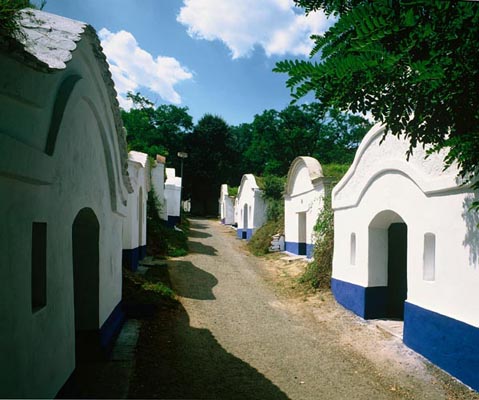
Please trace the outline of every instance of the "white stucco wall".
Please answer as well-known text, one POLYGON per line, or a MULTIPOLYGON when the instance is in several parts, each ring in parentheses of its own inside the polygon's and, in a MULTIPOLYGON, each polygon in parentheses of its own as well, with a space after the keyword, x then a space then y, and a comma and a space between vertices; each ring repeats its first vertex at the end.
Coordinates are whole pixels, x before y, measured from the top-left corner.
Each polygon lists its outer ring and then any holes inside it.
POLYGON ((167 216, 166 201, 164 192, 165 188, 165 158, 161 156, 157 156, 155 161, 154 166, 151 171, 151 184, 155 193, 156 198, 158 203, 160 207, 160 211, 159 215, 162 220, 167 220, 167 216))
POLYGON ((252 229, 254 231, 263 225, 266 221, 266 205, 262 197, 262 193, 257 184, 255 178, 252 174, 245 174, 242 178, 237 197, 238 229, 252 229), (246 225, 244 216, 245 204, 247 207, 247 218, 246 225))
POLYGON ((316 159, 309 157, 298 157, 292 163, 289 171, 286 185, 285 202, 285 241, 288 242, 314 244, 314 226, 323 206, 324 188, 322 168, 316 159), (298 229, 299 213, 305 213, 306 228, 304 232, 300 233, 298 229), (305 233, 305 238, 301 237, 305 233))
POLYGON ((453 167, 443 172, 443 153, 424 160, 424 149, 417 149, 409 161, 404 160, 408 143, 391 135, 379 146, 383 128, 375 126, 364 139, 349 171, 333 190, 333 208, 335 212, 335 247, 333 265, 333 278, 363 286, 387 286, 387 239, 384 243, 384 232, 392 222, 405 222, 408 228, 407 281, 408 288, 407 301, 421 307, 479 327, 479 304, 477 300, 477 288, 479 284, 479 236, 476 226, 479 221, 477 215, 467 211, 475 196, 469 189, 458 187, 456 180, 457 169, 453 167), (433 281, 423 279, 424 257, 424 238, 426 233, 434 233, 436 241, 435 262, 435 277, 433 281), (356 234, 356 264, 351 266, 351 232, 356 234), (390 212, 377 215, 387 209, 400 216, 401 220, 390 212))
POLYGON ((128 162, 128 172, 133 192, 128 194, 127 205, 128 211, 123 223, 123 249, 134 249, 146 245, 146 234, 147 212, 146 207, 150 185, 150 174, 147 154, 135 151, 130 151, 128 162))
POLYGON ((166 202, 167 216, 171 216, 176 217, 180 216, 181 200, 180 202, 182 180, 181 177, 175 176, 175 168, 166 168, 166 177, 164 193, 165 198, 166 202))
POLYGON ((219 204, 219 208, 220 220, 225 224, 234 224, 234 212, 235 214, 234 205, 234 201, 235 201, 234 197, 230 197, 228 193, 228 184, 222 184, 220 191, 219 204))
MULTIPOLYGON (((90 28, 86 28, 65 69, 52 69, 33 58, 24 59, 13 54, 0 53, 0 174, 0 267, 0 397, 54 397, 75 367, 72 238, 72 225, 80 210, 90 207, 99 223, 99 293, 98 328, 100 328, 121 299, 122 222, 126 214, 127 180, 123 166, 126 162, 126 151, 119 112, 107 66, 100 52, 98 39, 90 28), (31 304, 32 222, 42 222, 47 224, 46 306, 34 312, 31 304), (49 139, 53 146, 51 155, 45 153, 49 139), (52 140, 52 132, 57 132, 56 140, 52 140)), ((62 54, 71 53, 63 48, 62 54)), ((54 25, 50 33, 57 29, 54 25)))

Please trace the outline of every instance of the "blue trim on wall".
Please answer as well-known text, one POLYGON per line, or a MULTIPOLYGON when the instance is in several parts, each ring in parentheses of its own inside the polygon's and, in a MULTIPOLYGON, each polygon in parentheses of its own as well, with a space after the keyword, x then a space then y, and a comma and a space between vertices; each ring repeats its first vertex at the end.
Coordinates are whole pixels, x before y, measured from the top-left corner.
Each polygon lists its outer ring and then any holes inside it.
POLYGON ((147 251, 147 246, 145 245, 139 247, 139 260, 141 260, 146 257, 147 251))
POLYGON ((298 244, 294 242, 285 241, 285 251, 289 252, 293 254, 298 254, 298 244))
POLYGON ((222 218, 221 220, 221 224, 225 224, 225 218, 222 218))
POLYGON ((109 316, 100 329, 100 344, 103 349, 108 350, 112 345, 114 340, 119 333, 122 327, 125 320, 125 315, 122 309, 122 302, 120 301, 109 316))
POLYGON ((331 281, 331 289, 335 298, 341 305, 350 310, 359 316, 365 319, 381 318, 387 315, 387 286, 383 287, 365 287, 332 278, 331 281))
POLYGON ((403 339, 407 346, 421 354, 432 362, 474 389, 479 391, 479 328, 470 325, 409 303, 405 301, 405 315, 403 339))
POLYGON ((307 258, 312 258, 313 254, 314 245, 312 244, 306 243, 288 242, 289 241, 285 242, 285 251, 289 252, 293 254, 302 255, 306 255, 307 258))
POLYGON ((253 233, 253 229, 237 229, 237 236, 239 239, 243 239, 248 240, 252 237, 253 233))
POLYGON ((133 271, 137 271, 138 265, 140 258, 140 253, 139 248, 134 248, 136 249, 124 249, 122 253, 122 261, 124 266, 133 271))
POLYGON ((172 216, 168 215, 167 220, 167 226, 171 228, 172 228, 180 222, 180 216, 172 216))

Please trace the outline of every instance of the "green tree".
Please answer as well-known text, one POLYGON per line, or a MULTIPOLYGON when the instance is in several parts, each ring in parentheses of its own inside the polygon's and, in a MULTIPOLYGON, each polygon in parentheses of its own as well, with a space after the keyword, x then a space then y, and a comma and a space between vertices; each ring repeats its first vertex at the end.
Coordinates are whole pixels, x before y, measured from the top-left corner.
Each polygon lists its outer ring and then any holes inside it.
POLYGON ((189 156, 185 164, 185 177, 186 195, 192 195, 192 212, 200 214, 217 215, 219 190, 222 183, 228 182, 230 176, 235 173, 235 165, 230 162, 236 157, 232 148, 233 140, 229 126, 221 117, 214 115, 206 114, 196 124, 191 134, 187 136, 186 146, 189 156))
POLYGON ((281 176, 286 175, 292 161, 298 156, 303 155, 316 157, 321 163, 351 163, 356 149, 362 138, 371 126, 364 118, 332 110, 325 111, 316 103, 311 104, 291 105, 281 111, 267 110, 260 115, 256 115, 247 132, 252 137, 242 159, 243 170, 259 175, 270 174, 281 176))
POLYGON ((289 60, 278 62, 274 71, 289 74, 287 86, 291 88, 293 98, 298 99, 312 91, 322 105, 356 113, 370 112, 376 120, 384 123, 392 134, 408 136, 411 144, 408 156, 418 144, 430 146, 431 151, 447 149, 446 165, 457 162, 464 177, 477 175, 479 160, 479 46, 479 3, 463 1, 413 0, 295 0, 298 5, 304 7, 307 13, 321 8, 329 15, 334 15, 337 19, 334 25, 323 35, 312 36, 315 45, 310 57, 320 60, 289 60))
POLYGON ((179 168, 180 163, 176 154, 180 151, 184 151, 186 138, 191 132, 193 128, 193 123, 192 118, 188 113, 188 107, 180 107, 173 105, 161 105, 155 108, 153 103, 143 96, 138 93, 135 94, 129 93, 128 96, 133 102, 133 108, 128 111, 122 110, 121 114, 127 133, 127 141, 130 150, 135 150, 144 152, 153 157, 159 154, 166 156, 168 165, 179 168))

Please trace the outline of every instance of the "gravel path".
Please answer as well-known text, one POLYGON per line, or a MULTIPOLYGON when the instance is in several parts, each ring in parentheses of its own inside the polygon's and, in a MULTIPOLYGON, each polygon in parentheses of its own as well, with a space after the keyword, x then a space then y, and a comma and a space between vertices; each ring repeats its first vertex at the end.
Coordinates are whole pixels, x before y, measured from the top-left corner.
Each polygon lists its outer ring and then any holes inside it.
POLYGON ((275 273, 278 269, 264 260, 251 256, 244 251, 244 244, 231 233, 231 228, 222 226, 217 221, 192 219, 189 245, 191 254, 168 262, 171 282, 180 299, 183 308, 172 318, 164 321, 164 336, 160 339, 167 344, 163 356, 168 368, 158 368, 158 382, 163 382, 154 396, 163 398, 260 399, 404 399, 432 399, 479 398, 472 393, 426 363, 397 339, 381 332, 374 326, 359 319, 335 304, 328 294, 309 298, 290 298, 282 289, 278 279, 288 275, 286 269, 279 274, 275 273))

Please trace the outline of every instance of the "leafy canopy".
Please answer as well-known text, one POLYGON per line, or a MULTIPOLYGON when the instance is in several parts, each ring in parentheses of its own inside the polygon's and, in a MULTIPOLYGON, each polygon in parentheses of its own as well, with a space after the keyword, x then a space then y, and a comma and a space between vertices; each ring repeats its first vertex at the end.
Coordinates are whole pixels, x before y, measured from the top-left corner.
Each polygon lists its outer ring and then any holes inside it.
POLYGON ((411 144, 408 156, 418 144, 430 146, 430 151, 447 150, 446 167, 457 161, 463 177, 477 176, 479 155, 479 3, 462 1, 415 0, 295 0, 296 4, 304 8, 307 13, 321 9, 337 18, 336 23, 323 35, 313 35, 314 45, 310 60, 287 60, 276 63, 275 71, 288 74, 287 86, 291 89, 293 98, 297 100, 312 91, 323 106, 356 113, 371 113, 375 120, 384 123, 391 134, 408 136, 411 144))

